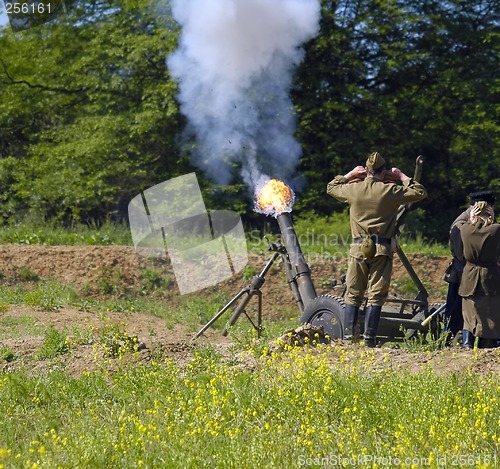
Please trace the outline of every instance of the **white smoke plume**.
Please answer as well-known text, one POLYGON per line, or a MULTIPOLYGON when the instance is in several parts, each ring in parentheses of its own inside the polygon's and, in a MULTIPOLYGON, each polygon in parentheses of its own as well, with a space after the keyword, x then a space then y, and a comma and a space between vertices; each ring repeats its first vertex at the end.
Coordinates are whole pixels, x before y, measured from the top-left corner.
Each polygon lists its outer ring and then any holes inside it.
POLYGON ((295 138, 296 118, 289 94, 294 71, 304 54, 301 45, 319 32, 320 0, 172 0, 172 11, 175 19, 182 27, 177 50, 166 59, 171 75, 178 81, 181 110, 188 120, 188 132, 196 136, 195 164, 201 168, 216 182, 227 185, 236 166, 241 169, 245 182, 253 188, 264 172, 283 180, 292 175, 299 161, 301 149, 295 138))

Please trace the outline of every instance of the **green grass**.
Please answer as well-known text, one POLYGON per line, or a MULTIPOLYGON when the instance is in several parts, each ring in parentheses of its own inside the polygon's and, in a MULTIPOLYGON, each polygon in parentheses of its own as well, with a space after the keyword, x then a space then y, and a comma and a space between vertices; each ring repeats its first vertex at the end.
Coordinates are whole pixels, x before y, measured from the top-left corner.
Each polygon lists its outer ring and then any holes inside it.
POLYGON ((126 467, 249 468, 319 467, 326 462, 357 460, 353 467, 389 467, 384 463, 374 464, 374 458, 401 459, 400 467, 453 467, 439 462, 466 456, 477 458, 493 467, 499 451, 500 429, 497 408, 500 397, 500 378, 496 376, 483 377, 472 374, 438 376, 427 370, 414 374, 370 370, 370 355, 355 365, 339 360, 332 362, 323 349, 307 352, 297 349, 285 353, 254 357, 252 371, 236 365, 245 358, 240 354, 227 361, 212 346, 199 346, 191 362, 182 367, 167 359, 158 359, 152 363, 120 368, 116 373, 94 372, 75 378, 56 370, 43 376, 34 376, 26 371, 5 374, 0 379, 0 411, 4 417, 0 423, 0 463, 7 467, 53 468, 94 467, 121 468, 126 467))
MULTIPOLYGON (((2 226, 0 232, 0 243, 60 245, 133 245, 129 228, 124 224, 119 224, 107 222, 100 226, 92 225, 76 225, 69 228, 56 223, 43 223, 25 222, 20 224, 2 226)), ((313 214, 305 214, 299 218, 294 218, 292 213, 295 228, 303 251, 306 255, 316 255, 344 257, 348 251, 351 238, 349 219, 347 212, 334 213, 329 217, 319 217, 313 214)), ((405 253, 418 253, 441 256, 449 255, 449 249, 447 244, 440 244, 424 239, 418 234, 408 234, 404 232, 400 242, 405 253)), ((267 241, 255 230, 246 229, 247 245, 250 252, 258 254, 267 253, 267 241)), ((149 286, 157 281, 154 272, 145 273, 144 283, 149 286)), ((271 219, 272 232, 277 233, 277 223, 271 219)), ((270 232, 266 234, 271 241, 275 241, 275 236, 270 232)))
POLYGON ((0 362, 6 362, 4 361, 10 362, 16 359, 17 358, 13 352, 6 346, 2 344, 0 344, 0 362))
POLYGON ((44 340, 42 344, 36 355, 36 358, 41 360, 54 358, 59 355, 67 354, 70 350, 69 341, 69 337, 64 333, 58 330, 54 327, 49 327, 45 333, 44 340))
MULTIPOLYGON (((105 321, 109 313, 131 314, 138 311, 165 318, 165 325, 186 324, 194 330, 213 316, 229 299, 214 292, 210 298, 187 296, 174 308, 154 297, 81 298, 70 289, 42 279, 37 282, 1 288, 2 301, 24 304, 52 295, 50 304, 73 306, 104 319, 104 326, 68 325, 69 331, 46 326, 29 317, 0 316, 0 339, 33 335, 44 336, 32 360, 0 376, 0 468, 124 468, 157 468, 313 467, 336 466, 387 467, 389 458, 401 461, 398 467, 452 467, 448 462, 471 456, 474 467, 482 467, 475 461, 490 462, 493 467, 500 448, 500 422, 497 411, 500 398, 500 376, 478 375, 468 371, 438 375, 427 367, 414 374, 374 365, 375 350, 355 354, 344 347, 286 348, 282 353, 271 352, 270 341, 298 323, 294 306, 281 310, 279 321, 265 321, 261 338, 243 316, 230 330, 234 345, 224 354, 210 344, 194 343, 192 356, 177 364, 158 348, 149 362, 128 359, 140 355, 138 338, 125 332, 123 325, 105 321), (94 366, 75 377, 65 372, 65 361, 83 345, 92 346, 94 366), (37 362, 49 362, 41 369, 37 362)), ((421 352, 439 349, 440 342, 418 338, 403 345, 407 351, 421 352)), ((0 364, 16 363, 19 359, 8 346, 0 344, 0 364)), ((227 313, 213 327, 221 331, 232 313, 227 313)), ((154 292, 157 275, 149 272, 145 277, 154 292)))
POLYGON ((46 326, 39 323, 37 319, 30 315, 14 316, 5 315, 5 316, 0 317, 0 339, 12 339, 29 336, 39 336, 44 334, 46 330, 46 326))
POLYGON ((107 222, 99 226, 94 224, 86 225, 75 225, 71 227, 64 226, 55 222, 47 222, 39 223, 27 221, 26 222, 10 225, 3 225, 0 230, 0 243, 32 244, 55 245, 133 245, 132 241, 130 231, 127 225, 107 222))
POLYGON ((442 244, 434 242, 430 242, 419 235, 415 235, 417 236, 411 237, 402 236, 400 243, 402 248, 405 253, 417 253, 426 255, 431 256, 450 256, 450 250, 448 244, 442 244))
MULTIPOLYGON (((452 467, 464 461, 471 467, 497 467, 500 442, 500 422, 497 409, 500 398, 500 376, 468 372, 438 375, 428 368, 413 374, 373 365, 375 351, 369 350, 355 356, 344 347, 286 348, 282 353, 270 352, 270 340, 298 324, 295 305, 274 313, 281 318, 270 322, 264 317, 264 329, 260 338, 243 315, 229 330, 234 344, 224 356, 211 344, 194 343, 192 357, 177 364, 157 349, 150 363, 125 359, 138 356, 138 338, 125 332, 123 325, 105 321, 109 314, 122 314, 125 323, 129 314, 140 312, 164 319, 166 328, 182 323, 195 333, 231 299, 215 291, 205 299, 191 294, 172 304, 157 293, 170 281, 154 270, 144 270, 135 296, 116 291, 113 274, 103 271, 97 290, 111 294, 105 299, 82 295, 59 283, 35 278, 29 270, 23 271, 19 285, 0 285, 0 340, 36 335, 44 338, 32 360, 21 363, 9 347, 0 342, 0 364, 17 363, 17 369, 0 375, 0 468, 138 468, 333 467, 387 467, 389 458, 400 460, 398 467, 452 467), (57 311, 62 307, 72 307, 105 320, 103 326, 67 325, 68 330, 54 329, 27 315, 14 318, 8 315, 10 305, 24 305, 44 311, 57 311), (65 372, 65 361, 81 346, 92 346, 94 366, 76 377, 65 372), (37 368, 37 362, 46 362, 45 368, 37 368)), ((296 223, 297 232, 302 234, 304 252, 316 255, 348 248, 339 235, 347 235, 348 224, 341 218, 316 223, 306 220, 296 223), (336 241, 330 242, 322 234, 333 225, 338 231, 336 241)), ((409 352, 433 351, 442 346, 439 340, 418 338, 401 345, 409 352)), ((416 240, 403 248, 410 253, 413 245, 423 255, 439 255, 441 247, 416 240)), ((211 327, 221 331, 233 312, 228 312, 211 327)), ((410 282, 402 277, 400 288, 412 294, 410 282)), ((247 282, 257 271, 247 268, 242 275, 247 282)), ((62 234, 51 238, 41 232, 37 239, 63 239, 62 234)))
POLYGON ((19 284, 15 286, 0 286, 0 296, 3 305, 16 304, 22 304, 47 311, 54 311, 74 303, 78 296, 77 292, 71 288, 58 282, 51 280, 43 280, 33 285, 24 283, 19 284))

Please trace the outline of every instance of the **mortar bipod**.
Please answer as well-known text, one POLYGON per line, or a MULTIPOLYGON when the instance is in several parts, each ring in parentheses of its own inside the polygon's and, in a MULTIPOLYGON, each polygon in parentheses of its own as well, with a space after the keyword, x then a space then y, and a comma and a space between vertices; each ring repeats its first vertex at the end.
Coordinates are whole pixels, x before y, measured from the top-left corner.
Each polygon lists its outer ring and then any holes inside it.
POLYGON ((257 332, 259 338, 262 330, 262 293, 260 290, 265 281, 265 276, 275 261, 282 253, 284 249, 279 242, 275 244, 269 244, 268 249, 274 253, 260 273, 254 276, 249 286, 243 289, 236 295, 207 323, 198 332, 191 340, 194 341, 228 310, 242 297, 241 301, 235 309, 232 316, 222 334, 223 336, 227 336, 229 327, 235 324, 241 314, 244 314, 257 332), (254 323, 246 311, 246 307, 254 295, 258 297, 257 324, 254 323))

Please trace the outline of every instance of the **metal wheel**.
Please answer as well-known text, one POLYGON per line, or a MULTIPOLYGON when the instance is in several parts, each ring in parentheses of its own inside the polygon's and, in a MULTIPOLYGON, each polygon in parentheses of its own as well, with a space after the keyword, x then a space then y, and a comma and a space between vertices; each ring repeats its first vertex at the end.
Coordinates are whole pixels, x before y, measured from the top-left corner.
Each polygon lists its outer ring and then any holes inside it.
POLYGON ((306 306, 301 317, 301 323, 308 323, 317 326, 323 326, 324 332, 332 339, 343 338, 343 330, 344 304, 342 299, 329 295, 321 295, 310 301, 306 306))

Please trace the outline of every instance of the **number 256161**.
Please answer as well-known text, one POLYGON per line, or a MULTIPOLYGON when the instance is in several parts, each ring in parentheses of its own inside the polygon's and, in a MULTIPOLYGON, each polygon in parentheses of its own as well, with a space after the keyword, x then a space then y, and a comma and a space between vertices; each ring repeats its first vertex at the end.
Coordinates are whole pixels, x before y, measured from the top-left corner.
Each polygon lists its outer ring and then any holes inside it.
POLYGON ((5 4, 7 15, 28 14, 38 14, 51 13, 51 3, 20 3, 16 2, 14 3, 6 2, 5 4))

